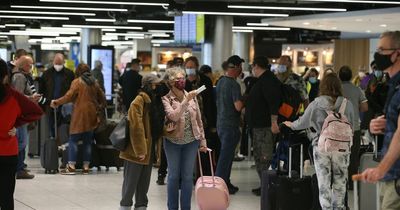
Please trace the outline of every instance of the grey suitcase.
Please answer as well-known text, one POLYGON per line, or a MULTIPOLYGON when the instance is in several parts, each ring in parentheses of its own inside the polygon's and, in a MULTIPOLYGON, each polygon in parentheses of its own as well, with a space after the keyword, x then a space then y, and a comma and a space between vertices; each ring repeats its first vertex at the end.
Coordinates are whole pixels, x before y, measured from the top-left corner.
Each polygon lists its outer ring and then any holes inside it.
MULTIPOLYGON (((55 137, 50 137, 46 138, 46 139, 41 147, 41 154, 40 158, 41 162, 41 166, 45 169, 45 173, 48 174, 53 174, 58 173, 59 162, 58 149, 58 145, 56 140, 57 134, 57 129, 55 129, 55 137)), ((56 109, 54 109, 55 123, 55 128, 57 128, 57 113, 56 109)))
MULTIPOLYGON (((354 210, 379 210, 380 208, 379 187, 379 183, 375 184, 360 182, 354 181, 354 210)), ((377 153, 377 136, 375 138, 374 152, 367 152, 361 155, 360 160, 360 165, 359 169, 360 173, 368 168, 372 168, 376 167, 379 163, 377 153)))

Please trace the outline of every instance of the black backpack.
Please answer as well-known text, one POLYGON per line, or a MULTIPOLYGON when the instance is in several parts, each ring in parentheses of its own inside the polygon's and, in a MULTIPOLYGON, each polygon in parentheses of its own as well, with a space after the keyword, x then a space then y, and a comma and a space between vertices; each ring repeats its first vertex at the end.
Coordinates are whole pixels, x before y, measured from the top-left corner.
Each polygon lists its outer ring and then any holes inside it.
POLYGON ((287 121, 293 121, 297 119, 299 115, 299 111, 302 100, 300 95, 298 91, 291 86, 286 84, 282 84, 281 88, 282 98, 282 102, 279 109, 278 121, 280 122, 287 121))

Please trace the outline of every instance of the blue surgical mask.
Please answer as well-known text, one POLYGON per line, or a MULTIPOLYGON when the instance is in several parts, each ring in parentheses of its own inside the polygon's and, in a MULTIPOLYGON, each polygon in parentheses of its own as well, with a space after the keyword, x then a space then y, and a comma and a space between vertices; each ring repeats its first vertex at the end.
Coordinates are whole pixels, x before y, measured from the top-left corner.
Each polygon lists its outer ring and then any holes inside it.
POLYGON ((317 78, 315 77, 309 77, 308 81, 312 84, 315 84, 317 82, 317 78))
POLYGON ((278 65, 276 69, 277 72, 280 73, 284 73, 288 70, 287 69, 286 65, 278 65))
POLYGON ((378 79, 382 78, 383 74, 383 72, 379 70, 375 70, 374 73, 375 77, 379 78, 378 79))
POLYGON ((270 68, 271 72, 276 72, 279 65, 277 64, 272 64, 270 68))
POLYGON ((186 69, 186 73, 189 77, 190 76, 196 75, 196 69, 190 68, 186 68, 185 71, 186 69))

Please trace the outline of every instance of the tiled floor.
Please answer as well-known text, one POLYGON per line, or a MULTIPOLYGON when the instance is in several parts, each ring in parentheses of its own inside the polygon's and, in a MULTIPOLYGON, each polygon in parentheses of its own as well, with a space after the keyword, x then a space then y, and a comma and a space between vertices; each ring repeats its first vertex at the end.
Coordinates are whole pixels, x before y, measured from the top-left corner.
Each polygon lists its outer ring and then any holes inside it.
MULTIPOLYGON (((122 171, 118 172, 115 168, 111 168, 109 172, 102 171, 100 172, 95 171, 89 175, 77 175, 73 176, 55 175, 50 175, 44 174, 44 170, 40 166, 38 159, 29 159, 27 163, 35 176, 34 180, 17 180, 15 195, 15 209, 20 210, 117 210, 119 205, 122 180, 122 171)), ((232 182, 240 188, 239 192, 235 195, 231 196, 230 210, 255 210, 260 208, 260 197, 254 196, 251 192, 252 189, 258 186, 258 178, 256 174, 255 169, 251 168, 252 162, 243 161, 241 162, 235 162, 232 173, 232 182)), ((156 185, 157 169, 153 169, 149 193, 149 203, 148 210, 162 210, 166 209, 166 186, 160 186, 156 185)), ((192 209, 197 209, 193 195, 192 200, 192 209)))
MULTIPOLYGON (((78 175, 72 176, 58 175, 50 175, 44 174, 44 170, 40 166, 38 159, 28 159, 27 163, 32 172, 36 177, 32 180, 17 180, 15 195, 15 209, 20 210, 117 210, 119 205, 122 180, 122 171, 118 172, 115 168, 111 168, 109 172, 102 171, 100 172, 94 171, 89 175, 78 175)), ((252 189, 258 186, 258 178, 254 169, 250 166, 254 163, 246 160, 241 162, 234 162, 232 173, 232 182, 240 188, 239 192, 231 197, 231 201, 229 210, 255 210, 260 209, 260 197, 254 196, 251 192, 252 189)), ((157 175, 157 169, 153 169, 149 193, 149 203, 148 210, 162 210, 166 209, 166 186, 158 186, 155 182, 157 175)), ((193 195, 192 200, 192 209, 197 209, 193 195)), ((352 206, 352 193, 349 193, 350 206, 352 206)))

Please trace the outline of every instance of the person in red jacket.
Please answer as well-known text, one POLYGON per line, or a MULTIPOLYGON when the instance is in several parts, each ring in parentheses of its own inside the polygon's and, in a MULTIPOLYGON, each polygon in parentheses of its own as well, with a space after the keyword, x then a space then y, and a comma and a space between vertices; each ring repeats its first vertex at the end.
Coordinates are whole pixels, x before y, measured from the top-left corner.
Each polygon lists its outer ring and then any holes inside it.
POLYGON ((0 126, 0 202, 0 209, 9 210, 14 210, 14 200, 13 196, 15 187, 15 179, 18 156, 18 142, 15 133, 15 128, 27 123, 39 120, 43 112, 39 106, 28 98, 12 88, 8 83, 7 63, 0 59, 0 117, 1 121, 0 126))

